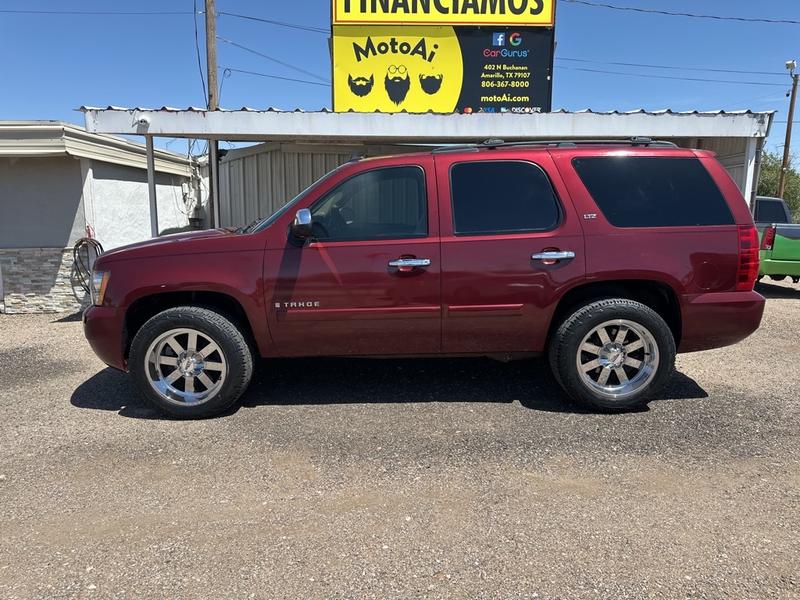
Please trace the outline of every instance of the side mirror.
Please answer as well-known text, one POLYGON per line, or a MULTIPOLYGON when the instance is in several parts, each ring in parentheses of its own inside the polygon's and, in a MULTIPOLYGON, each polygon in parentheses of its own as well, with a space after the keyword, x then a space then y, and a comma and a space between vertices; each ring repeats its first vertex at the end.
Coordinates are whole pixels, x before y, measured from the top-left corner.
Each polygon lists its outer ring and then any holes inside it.
POLYGON ((297 211, 291 229, 292 236, 298 240, 305 240, 312 236, 312 216, 310 210, 306 208, 297 211))

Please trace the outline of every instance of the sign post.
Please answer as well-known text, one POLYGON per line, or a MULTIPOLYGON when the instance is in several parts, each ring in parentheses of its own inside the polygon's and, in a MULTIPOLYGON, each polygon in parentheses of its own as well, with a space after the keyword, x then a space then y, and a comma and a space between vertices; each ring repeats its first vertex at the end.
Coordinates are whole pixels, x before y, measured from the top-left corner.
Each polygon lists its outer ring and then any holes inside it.
POLYGON ((333 46, 333 106, 335 111, 437 113, 506 112, 533 113, 551 111, 555 0, 333 0, 332 14, 333 46))

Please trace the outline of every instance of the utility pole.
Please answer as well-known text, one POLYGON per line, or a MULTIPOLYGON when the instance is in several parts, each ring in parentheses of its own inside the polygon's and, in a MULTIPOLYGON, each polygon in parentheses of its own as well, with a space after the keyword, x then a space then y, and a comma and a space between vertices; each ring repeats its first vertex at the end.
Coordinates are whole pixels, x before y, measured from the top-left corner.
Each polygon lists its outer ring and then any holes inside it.
MULTIPOLYGON (((205 0, 205 22, 208 89, 208 111, 215 111, 219 109, 217 66, 216 26, 216 19, 215 0, 205 0)), ((216 139, 208 139, 209 174, 210 187, 209 192, 209 210, 212 227, 219 227, 218 192, 218 143, 216 139)))
POLYGON ((789 166, 791 140, 792 138, 792 131, 797 93, 799 74, 795 72, 797 68, 797 60, 786 61, 786 67, 789 71, 792 82, 792 87, 786 132, 783 157, 782 166, 779 176, 778 190, 777 194, 779 198, 783 198, 785 192, 786 178, 789 166))

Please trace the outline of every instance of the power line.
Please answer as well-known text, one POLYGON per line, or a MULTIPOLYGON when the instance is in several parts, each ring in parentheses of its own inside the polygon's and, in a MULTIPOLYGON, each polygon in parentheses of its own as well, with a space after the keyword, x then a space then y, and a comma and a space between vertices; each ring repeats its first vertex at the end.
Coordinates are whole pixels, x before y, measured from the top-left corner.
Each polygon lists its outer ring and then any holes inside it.
POLYGON ((562 2, 577 4, 598 8, 605 8, 620 11, 624 11, 682 17, 728 21, 777 24, 789 24, 796 25, 800 24, 799 20, 781 19, 758 18, 727 16, 693 13, 668 11, 616 5, 585 0, 562 0, 562 2))
POLYGON ((287 81, 319 86, 326 87, 330 87, 331 84, 327 82, 320 82, 307 80, 274 75, 229 67, 225 67, 224 71, 251 75, 276 79, 287 81))
POLYGON ((324 82, 326 81, 326 79, 316 74, 289 63, 283 61, 253 49, 245 46, 223 37, 217 36, 217 39, 222 42, 233 46, 261 57, 290 69, 295 70, 309 76, 324 82))
POLYGON ((219 103, 221 104, 222 95, 222 91, 224 86, 225 81, 232 75, 232 70, 228 68, 222 68, 222 76, 218 95, 219 103))
POLYGON ((207 102, 208 96, 206 90, 206 86, 202 67, 202 63, 200 50, 197 17, 197 0, 193 0, 194 10, 193 18, 194 22, 194 35, 196 54, 197 62, 203 93, 203 97, 206 101, 206 106, 209 107, 207 102))
POLYGON ((786 77, 785 73, 759 71, 752 71, 704 67, 694 67, 671 65, 660 65, 637 63, 607 61, 562 57, 556 57, 556 60, 573 62, 620 66, 651 68, 694 71, 703 71, 724 73, 773 76, 786 77))
POLYGON ((167 15, 189 15, 194 13, 187 11, 93 11, 75 10, 71 11, 61 10, 27 10, 5 9, 0 9, 0 13, 7 14, 21 14, 44 15, 100 15, 107 16, 111 15, 122 16, 167 15))
POLYGON ((280 21, 258 17, 224 11, 218 11, 217 15, 223 15, 248 20, 255 21, 288 28, 305 31, 330 35, 330 29, 312 26, 308 26, 280 21))
POLYGON ((762 82, 743 81, 716 79, 681 77, 677 77, 664 75, 622 72, 588 68, 578 67, 559 67, 562 69, 598 73, 627 76, 649 78, 674 80, 732 84, 747 85, 769 86, 780 87, 786 87, 785 84, 762 82))

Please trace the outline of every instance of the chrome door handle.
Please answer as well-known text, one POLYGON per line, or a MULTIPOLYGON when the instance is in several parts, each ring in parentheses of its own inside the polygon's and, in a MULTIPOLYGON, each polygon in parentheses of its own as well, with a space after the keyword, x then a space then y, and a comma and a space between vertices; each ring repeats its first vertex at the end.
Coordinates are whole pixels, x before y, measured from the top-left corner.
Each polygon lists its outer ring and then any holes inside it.
POLYGON ((537 261, 554 261, 574 259, 576 255, 574 251, 544 251, 544 252, 533 254, 530 259, 537 261))
POLYGON ((393 260, 388 263, 389 267, 404 268, 427 267, 431 265, 431 260, 423 258, 402 258, 400 259, 393 260))

